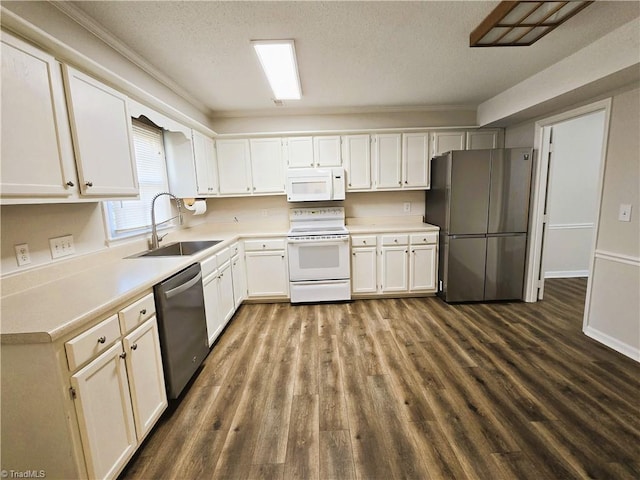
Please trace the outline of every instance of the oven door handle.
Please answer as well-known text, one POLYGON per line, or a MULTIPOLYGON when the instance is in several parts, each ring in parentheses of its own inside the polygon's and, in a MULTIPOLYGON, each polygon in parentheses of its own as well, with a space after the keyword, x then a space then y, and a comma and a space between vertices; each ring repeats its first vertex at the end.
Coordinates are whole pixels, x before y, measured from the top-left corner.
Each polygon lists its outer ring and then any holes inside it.
POLYGON ((165 292, 164 294, 167 299, 172 298, 174 296, 184 292, 193 286, 202 278, 201 272, 194 277, 183 284, 179 286, 165 292))
POLYGON ((343 243, 348 243, 349 237, 347 236, 343 238, 322 239, 318 239, 308 240, 310 239, 301 240, 293 238, 289 238, 288 241, 289 244, 303 244, 307 245, 318 244, 322 245, 332 243, 342 244, 343 243))

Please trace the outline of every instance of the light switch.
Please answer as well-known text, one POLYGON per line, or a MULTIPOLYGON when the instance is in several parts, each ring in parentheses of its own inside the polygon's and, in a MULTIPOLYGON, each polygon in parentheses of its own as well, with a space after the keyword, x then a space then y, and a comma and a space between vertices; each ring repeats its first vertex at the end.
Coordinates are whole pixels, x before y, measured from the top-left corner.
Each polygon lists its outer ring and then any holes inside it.
POLYGON ((631 214, 632 206, 631 204, 620 204, 619 211, 618 220, 624 222, 630 222, 631 218, 631 214))

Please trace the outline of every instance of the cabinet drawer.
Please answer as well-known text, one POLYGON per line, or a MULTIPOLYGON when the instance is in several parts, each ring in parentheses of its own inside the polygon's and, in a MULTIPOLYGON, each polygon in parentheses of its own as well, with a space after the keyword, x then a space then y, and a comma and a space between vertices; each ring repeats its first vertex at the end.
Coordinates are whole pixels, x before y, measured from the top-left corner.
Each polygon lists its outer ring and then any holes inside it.
POLYGON ((213 255, 200 262, 202 275, 203 278, 214 272, 218 268, 218 264, 217 260, 216 255, 213 255))
POLYGON ((438 241, 438 233, 434 232, 424 232, 426 233, 412 234, 410 237, 410 242, 412 245, 427 244, 436 244, 438 241))
POLYGON ((113 315, 99 324, 93 327, 82 334, 65 343, 65 347, 69 369, 74 370, 103 351, 120 338, 120 329, 117 315, 113 315))
POLYGON ((125 334, 155 314, 155 303, 153 294, 151 293, 125 308, 121 310, 118 314, 122 333, 125 334))
POLYGON ((408 245, 408 237, 407 233, 402 235, 385 235, 381 236, 381 242, 383 246, 394 245, 408 245))
POLYGON ((229 261, 231 257, 231 252, 230 248, 226 248, 217 253, 216 256, 218 266, 222 266, 225 262, 229 261))
POLYGON ((351 239, 352 247, 375 246, 376 246, 376 235, 360 235, 358 236, 352 236, 351 239))
POLYGON ((285 250, 285 239, 267 239, 249 240, 245 241, 245 251, 275 250, 285 250))

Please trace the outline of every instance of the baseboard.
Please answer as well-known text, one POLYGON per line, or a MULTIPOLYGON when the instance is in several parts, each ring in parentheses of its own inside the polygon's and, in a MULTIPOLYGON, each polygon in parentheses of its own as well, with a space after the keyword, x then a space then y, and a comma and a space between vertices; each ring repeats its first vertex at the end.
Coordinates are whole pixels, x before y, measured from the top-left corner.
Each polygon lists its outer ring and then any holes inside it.
POLYGON ((640 350, 595 329, 588 326, 583 329, 584 334, 593 339, 622 354, 640 363, 640 350))
POLYGON ((545 272, 545 279, 552 278, 567 278, 584 277, 588 277, 589 273, 588 270, 578 270, 574 271, 557 271, 545 272))

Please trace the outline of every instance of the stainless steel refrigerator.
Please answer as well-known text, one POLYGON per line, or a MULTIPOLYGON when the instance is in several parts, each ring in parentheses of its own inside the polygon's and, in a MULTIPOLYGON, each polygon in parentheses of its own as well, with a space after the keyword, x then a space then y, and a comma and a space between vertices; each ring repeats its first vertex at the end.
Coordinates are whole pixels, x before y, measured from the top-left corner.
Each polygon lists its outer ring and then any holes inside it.
POLYGON ((484 150, 452 151, 431 160, 431 189, 426 192, 425 221, 440 226, 439 255, 439 295, 448 302, 507 300, 522 299, 523 295, 532 165, 532 148, 513 148, 484 150))

